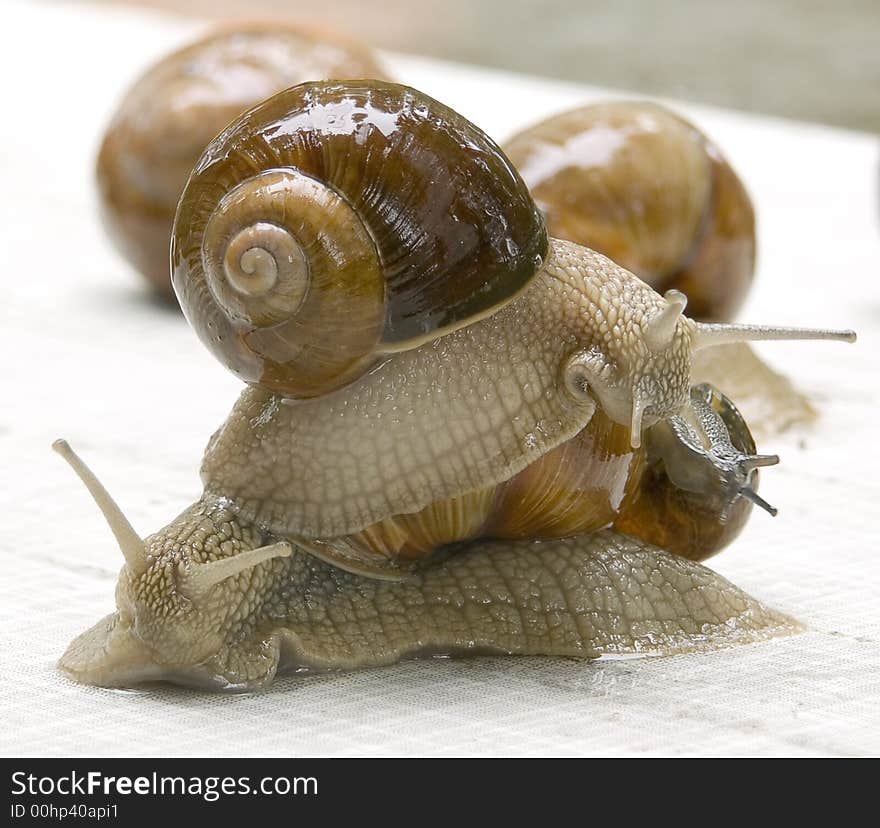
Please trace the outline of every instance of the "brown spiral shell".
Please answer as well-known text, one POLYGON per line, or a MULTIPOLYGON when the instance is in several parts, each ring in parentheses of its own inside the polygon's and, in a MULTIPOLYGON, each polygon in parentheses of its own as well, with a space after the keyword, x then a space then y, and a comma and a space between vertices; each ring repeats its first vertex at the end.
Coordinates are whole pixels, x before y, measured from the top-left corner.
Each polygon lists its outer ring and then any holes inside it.
POLYGON ((385 78, 385 72, 366 47, 277 21, 226 26, 160 60, 135 82, 117 110, 106 133, 97 160, 97 180, 102 219, 119 252, 161 292, 172 298, 168 254, 174 212, 187 178, 210 140, 238 115, 281 89, 315 78, 385 78))
POLYGON ((468 120, 418 91, 385 81, 311 82, 284 91, 246 113, 211 142, 184 190, 175 222, 172 249, 173 284, 186 316, 208 348, 241 379, 289 397, 314 397, 344 385, 367 370, 384 353, 405 350, 491 314, 522 291, 540 267, 548 245, 543 219, 521 179, 496 144, 468 120))
POLYGON ((695 127, 664 107, 648 102, 608 102, 580 108, 548 119, 517 134, 504 146, 544 213, 550 234, 597 250, 642 278, 659 292, 675 288, 688 295, 688 314, 700 319, 723 320, 731 318, 744 300, 753 276, 755 257, 755 217, 747 191, 715 145, 695 127))

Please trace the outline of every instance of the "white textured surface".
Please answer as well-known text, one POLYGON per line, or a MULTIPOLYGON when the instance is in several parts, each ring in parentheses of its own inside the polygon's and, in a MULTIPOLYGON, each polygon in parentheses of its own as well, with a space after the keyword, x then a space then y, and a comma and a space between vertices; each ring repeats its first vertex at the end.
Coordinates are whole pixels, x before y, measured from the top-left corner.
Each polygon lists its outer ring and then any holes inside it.
MULTIPOLYGON (((5 2, 0 30, 0 76, 6 78, 0 122, 0 252, 4 291, 0 319, 4 364, 0 419, 0 755, 28 755, 743 754, 880 754, 880 584, 876 418, 880 328, 878 285, 877 144, 875 137, 694 107, 682 108, 716 138, 745 178, 759 209, 761 252, 759 277, 743 319, 856 327, 860 344, 765 345, 762 353, 814 395, 823 415, 819 428, 760 447, 783 455, 783 465, 765 473, 762 494, 781 509, 777 520, 757 513, 739 541, 711 564, 735 583, 808 624, 807 634, 707 655, 587 664, 548 659, 419 662, 351 675, 279 680, 266 694, 224 698, 174 690, 126 693, 74 686, 54 671, 54 662, 72 637, 111 609, 119 553, 87 494, 48 446, 63 434, 84 454, 144 534, 163 525, 199 494, 198 462, 207 437, 228 412, 240 387, 213 361, 177 315, 159 309, 110 248, 97 222, 91 171, 99 134, 123 88, 150 60, 189 37, 199 27, 139 12, 5 2)), ((401 79, 456 107, 499 139, 549 112, 603 96, 599 91, 398 57, 388 62, 401 79)))

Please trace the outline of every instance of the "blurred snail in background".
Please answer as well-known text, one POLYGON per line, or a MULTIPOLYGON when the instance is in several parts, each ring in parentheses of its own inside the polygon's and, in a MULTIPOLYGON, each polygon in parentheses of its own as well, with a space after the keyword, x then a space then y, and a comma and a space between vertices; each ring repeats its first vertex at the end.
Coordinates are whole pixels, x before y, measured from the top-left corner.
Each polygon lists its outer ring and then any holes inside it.
POLYGON ((730 320, 744 300, 753 276, 755 260, 755 218, 751 201, 739 178, 712 141, 680 116, 659 105, 650 102, 618 101, 589 105, 551 117, 520 132, 505 143, 505 152, 519 171, 546 218, 550 234, 594 249, 631 271, 660 292, 676 288, 688 296, 688 314, 698 319, 730 320))
POLYGON ((690 381, 693 354, 722 343, 759 339, 854 339, 854 333, 696 322, 683 315, 686 298, 674 289, 663 295, 594 250, 548 236, 542 216, 513 165, 490 138, 456 112, 414 89, 376 80, 304 83, 269 99, 229 125, 207 147, 181 196, 172 245, 173 282, 186 316, 210 351, 248 384, 227 420, 209 441, 202 466, 203 496, 164 529, 142 540, 95 477, 63 440, 56 443, 100 505, 126 559, 117 588, 117 610, 74 641, 61 660, 62 669, 79 681, 113 687, 158 679, 228 690, 263 687, 280 671, 343 669, 392 663, 402 658, 465 653, 550 654, 591 658, 610 653, 677 652, 759 639, 797 628, 698 563, 731 541, 755 503, 773 512, 757 493, 757 469, 779 459, 757 454, 748 428, 732 402, 709 385, 690 381))
POLYGON ((366 46, 282 22, 276 21, 223 27, 160 60, 133 84, 111 120, 99 152, 96 171, 101 212, 106 229, 121 254, 161 293, 173 302, 173 293, 169 277, 168 254, 175 209, 189 174, 210 140, 239 114, 282 89, 309 80, 332 78, 386 78, 384 70, 366 46))

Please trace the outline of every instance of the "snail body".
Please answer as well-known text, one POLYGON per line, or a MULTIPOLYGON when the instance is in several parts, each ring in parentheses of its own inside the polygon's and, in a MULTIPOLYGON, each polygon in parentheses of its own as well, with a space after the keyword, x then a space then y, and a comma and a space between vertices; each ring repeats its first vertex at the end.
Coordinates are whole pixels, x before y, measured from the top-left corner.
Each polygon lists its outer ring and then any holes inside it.
POLYGON ((282 669, 340 669, 389 663, 405 656, 468 652, 540 653, 594 657, 603 653, 670 652, 748 640, 795 629, 792 621, 762 606, 696 562, 717 551, 738 533, 753 503, 771 509, 756 493, 757 469, 779 459, 760 455, 735 405, 707 385, 691 386, 692 354, 718 343, 766 338, 852 338, 852 333, 699 323, 684 316, 685 298, 674 290, 662 296, 632 274, 592 250, 548 237, 525 187, 500 150, 474 126, 417 91, 386 83, 311 84, 281 93, 226 129, 207 150, 182 197, 175 234, 175 285, 188 318, 218 358, 250 383, 205 451, 202 498, 164 529, 142 541, 92 474, 63 442, 57 444, 101 506, 126 559, 117 590, 117 611, 72 643, 60 665, 77 680, 109 686, 161 679, 225 689, 262 687, 282 669), (360 352, 338 342, 343 359, 308 359, 322 350, 322 313, 347 307, 360 299, 382 297, 370 339, 354 337, 360 352), (340 229, 341 246, 322 250, 313 228, 340 229), (383 207, 383 177, 372 173, 374 153, 385 159, 391 207, 383 207), (376 294, 358 287, 365 270, 383 277, 376 294), (330 295, 300 317, 322 283, 330 295), (302 290, 280 283, 287 266, 302 290), (460 175, 451 189, 437 170, 460 175), (256 347, 274 341, 269 363, 256 347), (320 342, 314 348, 302 330, 311 326, 320 342), (363 240, 377 255, 357 258, 363 240), (361 265, 349 269, 349 245, 361 265))
POLYGON ((160 680, 201 688, 234 692, 263 688, 284 672, 302 674, 388 665, 405 658, 445 655, 551 654, 582 659, 613 655, 689 652, 761 640, 798 631, 797 622, 764 606, 704 566, 608 530, 557 541, 485 541, 438 560, 401 581, 361 577, 324 562, 298 548, 230 577, 216 595, 187 593, 186 575, 234 557, 242 558, 272 539, 251 526, 243 526, 223 507, 199 501, 158 534, 146 539, 151 568, 138 578, 124 568, 117 589, 117 609, 73 641, 61 660, 61 669, 80 682, 102 686, 130 686, 160 680))
POLYGON ((544 213, 551 235, 597 250, 663 292, 674 288, 688 295, 688 313, 698 319, 730 320, 744 300, 754 273, 756 247, 754 210, 745 188, 716 145, 693 125, 663 106, 647 102, 617 101, 590 105, 556 115, 518 133, 504 147, 544 213))
POLYGON ((384 78, 385 71, 366 47, 278 21, 223 27, 161 59, 133 84, 113 116, 102 142, 96 167, 99 202, 105 227, 121 254, 163 295, 173 301, 173 292, 169 278, 168 254, 175 209, 190 172, 212 138, 241 113, 280 90, 313 78, 384 78))

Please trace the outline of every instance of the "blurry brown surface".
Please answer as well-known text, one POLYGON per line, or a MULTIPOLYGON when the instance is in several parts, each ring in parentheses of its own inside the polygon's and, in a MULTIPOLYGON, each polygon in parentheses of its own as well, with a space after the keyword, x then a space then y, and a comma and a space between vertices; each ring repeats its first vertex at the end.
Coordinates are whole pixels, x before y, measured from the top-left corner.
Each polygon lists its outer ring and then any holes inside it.
POLYGON ((525 180, 546 218, 550 234, 595 249, 642 278, 660 293, 675 288, 688 296, 688 314, 697 319, 732 319, 747 294, 755 266, 755 220, 751 201, 739 179, 718 150, 704 134, 670 110, 650 102, 614 101, 586 106, 549 118, 518 134, 505 143, 506 152, 525 180))
POLYGON ((700 350, 695 355, 692 370, 693 383, 709 382, 736 402, 737 407, 759 441, 793 428, 806 426, 815 422, 819 414, 806 396, 793 385, 789 379, 776 371, 760 358, 748 343, 736 343, 700 350))
POLYGON ((357 43, 325 36, 300 27, 250 22, 218 27, 215 32, 169 55, 147 70, 127 93, 105 135, 97 163, 97 177, 103 221, 120 252, 170 300, 174 301, 167 259, 176 204, 189 175, 209 141, 236 116, 277 91, 312 78, 357 77, 383 77, 385 72, 370 50, 357 43))
MULTIPOLYGON (((757 0, 690 2, 683 0, 624 0, 615 4, 593 0, 559 0, 519 2, 508 0, 384 0, 380 3, 365 3, 360 0, 331 0, 315 5, 278 0, 128 0, 134 4, 210 18, 262 14, 283 14, 344 30, 379 47, 547 76, 880 132, 877 90, 880 86, 880 4, 875 0, 845 0, 833 3, 816 0, 757 0)), ((119 6, 118 0, 97 0, 119 6)))

